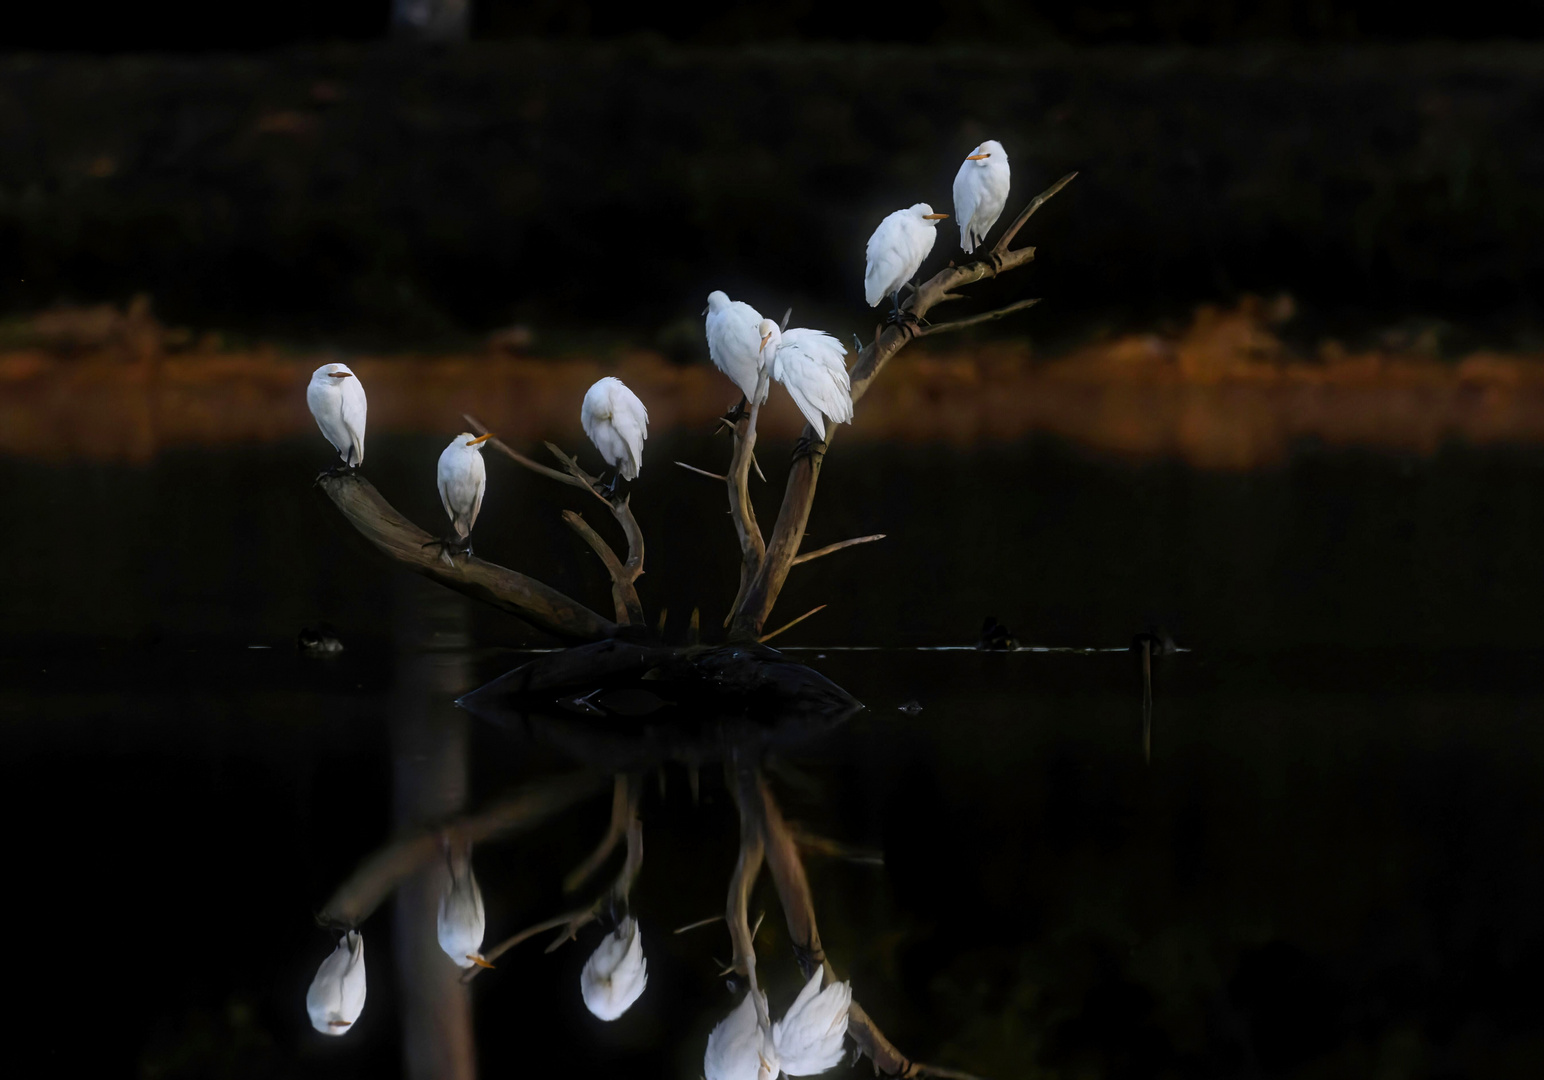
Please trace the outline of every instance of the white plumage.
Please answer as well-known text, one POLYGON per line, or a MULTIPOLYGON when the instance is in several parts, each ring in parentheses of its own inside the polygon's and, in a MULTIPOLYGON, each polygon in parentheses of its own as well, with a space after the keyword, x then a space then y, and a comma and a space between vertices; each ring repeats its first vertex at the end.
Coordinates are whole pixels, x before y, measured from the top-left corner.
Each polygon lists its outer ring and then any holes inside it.
POLYGON ((616 377, 604 377, 590 387, 584 398, 581 411, 581 421, 585 432, 607 463, 628 480, 636 479, 641 467, 641 457, 647 434, 648 413, 640 399, 616 377))
POLYGON ((603 1021, 615 1021, 641 996, 647 981, 646 963, 641 946, 641 937, 635 920, 627 916, 618 928, 604 939, 586 963, 581 973, 581 991, 584 1002, 591 1013, 603 1021))
POLYGON ((449 879, 440 899, 437 917, 437 934, 440 947, 457 966, 466 969, 476 966, 489 966, 482 956, 481 951, 486 925, 484 902, 470 862, 470 852, 451 856, 449 879))
POLYGON ((720 290, 709 294, 705 325, 706 336, 712 361, 740 390, 750 404, 759 405, 766 401, 768 389, 767 373, 759 345, 760 335, 757 329, 763 318, 756 309, 741 301, 732 301, 720 290))
POLYGON ((366 978, 362 935, 356 930, 349 930, 339 941, 335 949, 322 963, 307 992, 306 1007, 313 1027, 323 1035, 340 1036, 347 1033, 362 1012, 366 996, 366 978))
POLYGON ((1002 214, 1010 190, 1010 168, 1008 158, 1001 144, 995 140, 985 140, 962 163, 953 182, 953 195, 955 214, 960 228, 961 248, 967 254, 974 252, 1002 214))
POLYGON ((781 1068, 771 1032, 760 1027, 752 990, 740 1003, 710 1034, 704 1060, 704 1080, 775 1080, 781 1068))
POLYGON ((437 472, 438 488, 445 509, 457 537, 464 540, 469 536, 479 512, 486 491, 486 469, 482 454, 483 443, 492 435, 476 436, 464 432, 454 438, 440 455, 437 472))
POLYGON ((898 309, 900 290, 916 273, 934 245, 937 221, 947 218, 948 214, 934 213, 928 203, 918 203, 906 209, 897 211, 885 217, 870 238, 866 247, 865 296, 870 306, 875 307, 887 296, 893 297, 898 309))
POLYGON ((825 418, 837 423, 851 422, 853 415, 850 381, 844 362, 846 348, 832 336, 817 330, 798 328, 781 331, 772 320, 763 320, 758 328, 763 354, 769 358, 768 367, 772 377, 786 388, 800 411, 823 442, 826 434, 825 418))
POLYGON ((814 1076, 841 1062, 852 994, 850 983, 835 983, 821 990, 823 970, 817 969, 782 1019, 773 1026, 773 1042, 784 1072, 791 1077, 814 1076))
POLYGON ((307 389, 307 403, 322 433, 348 466, 357 467, 363 463, 367 413, 367 400, 361 384, 345 364, 329 363, 315 369, 307 389))

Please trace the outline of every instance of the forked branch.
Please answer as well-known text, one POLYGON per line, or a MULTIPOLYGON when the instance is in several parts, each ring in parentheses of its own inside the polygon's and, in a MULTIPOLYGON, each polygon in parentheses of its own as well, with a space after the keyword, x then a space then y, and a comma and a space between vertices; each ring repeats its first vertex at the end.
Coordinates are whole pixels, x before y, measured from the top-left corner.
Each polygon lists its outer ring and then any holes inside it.
MULTIPOLYGON (((574 459, 550 442, 544 445, 565 466, 562 472, 541 464, 515 451, 496 436, 488 440, 491 445, 517 463, 539 474, 588 492, 606 506, 622 528, 628 544, 628 553, 625 562, 574 511, 564 511, 564 519, 591 547, 602 560, 612 581, 613 599, 618 625, 644 625, 642 606, 636 592, 636 580, 643 574, 644 543, 641 530, 630 508, 630 497, 608 498, 601 492, 597 479, 583 470, 574 459)), ((463 418, 476 434, 486 434, 487 428, 469 414, 463 414, 463 418)))

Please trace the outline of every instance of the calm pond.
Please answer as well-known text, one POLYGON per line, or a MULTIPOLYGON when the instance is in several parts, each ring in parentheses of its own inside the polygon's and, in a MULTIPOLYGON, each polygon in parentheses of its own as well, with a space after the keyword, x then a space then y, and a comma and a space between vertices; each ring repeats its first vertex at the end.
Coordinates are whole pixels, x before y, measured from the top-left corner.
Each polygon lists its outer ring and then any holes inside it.
MULTIPOLYGON (((1304 448, 1279 468, 1239 474, 1091 456, 1051 441, 958 448, 852 442, 834 450, 821 482, 807 546, 880 531, 888 539, 796 568, 770 624, 830 605, 777 641, 868 706, 849 721, 775 747, 766 772, 788 819, 836 847, 805 857, 828 956, 888 1038, 914 1058, 988 1077, 1296 1077, 1537 1076, 1544 1067, 1544 781, 1544 570, 1544 449, 1449 447, 1429 458, 1304 448), (1142 667, 1128 643, 1159 626, 1187 650, 1154 660, 1151 759, 1143 760, 1142 667), (1002 655, 936 648, 973 645, 985 616, 999 617, 1029 649, 1002 655)), ((326 448, 309 438, 236 448, 164 452, 147 465, 0 460, 11 525, 0 537, 0 787, 12 825, 13 973, 31 988, 19 1019, 58 1071, 155 1078, 397 1075, 416 990, 405 976, 401 899, 368 918, 369 1002, 346 1038, 324 1039, 307 1022, 305 988, 338 937, 314 919, 337 885, 423 806, 478 808, 523 785, 589 765, 548 728, 474 718, 454 699, 531 658, 540 641, 514 621, 389 565, 360 546, 311 483, 326 448), (297 652, 298 630, 330 622, 347 648, 329 659, 297 652)), ((480 1072, 698 1077, 708 1032, 738 999, 720 975, 732 950, 722 922, 671 933, 722 911, 740 828, 722 768, 705 762, 696 784, 680 762, 648 773, 640 807, 647 853, 631 899, 649 965, 646 992, 619 1022, 602 1024, 580 1002, 579 972, 603 928, 547 955, 541 937, 509 952, 471 985, 480 1072)), ((722 443, 659 432, 633 499, 650 547, 641 598, 678 641, 694 606, 716 628, 734 591, 737 556, 721 487, 668 463, 720 461, 722 443)), ((476 848, 491 943, 576 905, 561 883, 606 831, 609 780, 593 796, 529 831, 476 848)), ((476 551, 606 609, 604 571, 557 518, 577 497, 492 456, 476 551)), ((440 528, 433 469, 443 438, 378 435, 365 472, 408 518, 440 528)), ((765 873, 750 902, 762 980, 778 1013, 801 984, 774 888, 765 873)), ((773 516, 788 446, 766 443, 762 520, 773 516)))

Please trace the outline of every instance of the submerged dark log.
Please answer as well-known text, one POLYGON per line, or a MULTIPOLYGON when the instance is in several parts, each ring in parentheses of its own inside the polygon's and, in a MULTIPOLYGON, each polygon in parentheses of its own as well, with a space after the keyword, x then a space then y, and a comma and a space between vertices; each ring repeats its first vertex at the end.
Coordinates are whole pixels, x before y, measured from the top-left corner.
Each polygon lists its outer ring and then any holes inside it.
POLYGON ((592 766, 612 770, 646 769, 671 760, 697 765, 720 757, 729 744, 795 743, 824 732, 860 711, 862 704, 824 675, 757 643, 676 648, 612 639, 541 656, 461 698, 457 703, 479 717, 559 749, 592 766))

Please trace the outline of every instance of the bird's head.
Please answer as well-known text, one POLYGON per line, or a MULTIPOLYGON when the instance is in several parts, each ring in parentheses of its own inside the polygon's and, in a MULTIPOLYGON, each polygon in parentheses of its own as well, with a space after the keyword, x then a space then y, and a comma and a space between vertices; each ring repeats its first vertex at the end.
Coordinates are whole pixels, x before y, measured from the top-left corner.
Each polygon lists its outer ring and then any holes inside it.
POLYGON ((1006 154, 1000 142, 993 140, 986 140, 976 147, 964 160, 973 162, 979 167, 983 168, 996 164, 1005 164, 1007 160, 1006 154))
POLYGON ((477 447, 481 449, 482 445, 488 440, 494 437, 493 433, 487 433, 480 436, 475 436, 470 433, 463 432, 459 437, 466 447, 477 447))
POLYGON ((715 290, 708 295, 707 300, 707 306, 704 310, 703 314, 705 315, 713 311, 720 311, 727 307, 731 302, 727 294, 720 290, 715 290))
POLYGON ((912 214, 919 220, 929 225, 936 226, 939 221, 946 219, 950 215, 942 213, 935 213, 930 205, 926 203, 917 203, 910 208, 912 214))
POLYGON ((760 338, 760 352, 765 356, 776 352, 781 337, 781 333, 777 323, 770 319, 763 319, 758 326, 758 334, 760 338))

